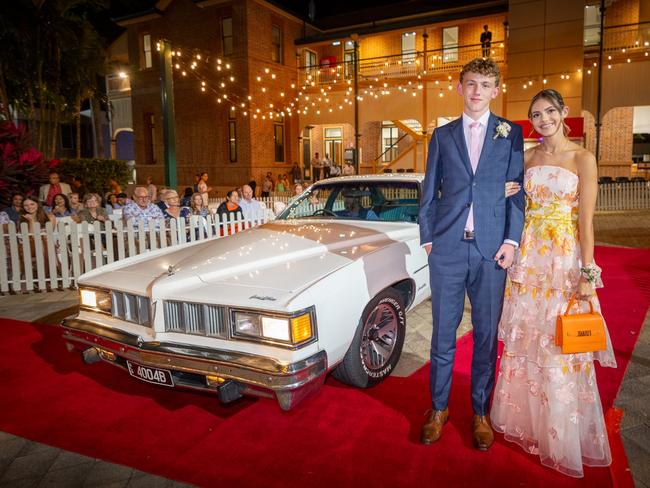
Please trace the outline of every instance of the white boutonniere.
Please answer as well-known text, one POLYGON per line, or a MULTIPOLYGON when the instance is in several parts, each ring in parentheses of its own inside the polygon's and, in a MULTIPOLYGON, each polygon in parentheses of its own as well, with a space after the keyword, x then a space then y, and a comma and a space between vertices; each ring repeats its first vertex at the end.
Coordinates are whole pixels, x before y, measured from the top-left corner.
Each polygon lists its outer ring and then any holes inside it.
POLYGON ((495 134, 493 138, 495 140, 499 137, 503 138, 507 138, 511 130, 511 125, 504 121, 500 121, 498 125, 496 126, 495 130, 495 134))

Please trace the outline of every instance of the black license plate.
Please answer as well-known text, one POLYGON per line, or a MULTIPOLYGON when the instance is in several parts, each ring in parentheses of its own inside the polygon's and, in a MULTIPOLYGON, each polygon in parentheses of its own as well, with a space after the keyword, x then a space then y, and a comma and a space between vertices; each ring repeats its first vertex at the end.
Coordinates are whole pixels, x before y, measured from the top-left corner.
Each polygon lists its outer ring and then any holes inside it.
POLYGON ((146 382, 152 383, 165 386, 173 387, 174 385, 173 379, 170 371, 141 365, 127 360, 126 362, 128 370, 131 376, 146 382))

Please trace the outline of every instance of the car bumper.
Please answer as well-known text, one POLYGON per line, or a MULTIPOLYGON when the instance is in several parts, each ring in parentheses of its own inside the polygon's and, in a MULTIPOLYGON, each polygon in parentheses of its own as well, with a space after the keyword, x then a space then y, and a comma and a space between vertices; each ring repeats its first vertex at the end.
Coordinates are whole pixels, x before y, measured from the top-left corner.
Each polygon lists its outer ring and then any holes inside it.
POLYGON ((81 350, 87 363, 102 360, 127 370, 127 361, 147 367, 166 370, 172 374, 174 386, 216 392, 222 401, 229 402, 243 395, 276 397, 282 409, 289 410, 307 396, 322 387, 327 371, 327 355, 325 351, 321 351, 305 359, 293 363, 285 364, 271 358, 236 352, 180 344, 159 342, 144 342, 138 335, 107 327, 85 320, 70 318, 62 321, 63 335, 69 350, 81 350))

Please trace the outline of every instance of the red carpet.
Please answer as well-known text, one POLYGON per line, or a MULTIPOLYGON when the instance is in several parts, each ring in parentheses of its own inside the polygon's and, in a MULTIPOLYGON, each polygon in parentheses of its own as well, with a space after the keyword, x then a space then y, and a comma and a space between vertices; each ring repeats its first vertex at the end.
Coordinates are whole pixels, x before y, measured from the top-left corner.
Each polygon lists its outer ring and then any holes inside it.
MULTIPOLYGON (((470 445, 469 360, 471 356, 471 337, 459 340, 450 406, 451 415, 442 441, 433 447, 418 445, 419 430, 429 403, 427 366, 408 378, 390 378, 376 388, 364 391, 348 388, 330 378, 321 392, 291 412, 283 412, 272 401, 245 399, 226 409, 211 396, 158 387, 133 380, 126 373, 106 364, 84 365, 79 356, 67 353, 57 328, 3 320, 0 347, 0 430, 173 479, 204 486, 367 486, 380 487, 411 486, 554 486, 627 486, 626 459, 620 449, 613 448, 617 459, 612 469, 586 469, 584 480, 571 479, 541 466, 537 459, 499 437, 488 453, 478 453, 470 445)), ((599 292, 620 367, 597 370, 604 409, 611 407, 650 302, 650 250, 597 248, 597 260, 604 269, 606 288, 599 292)), ((614 434, 617 415, 607 415, 614 434)))

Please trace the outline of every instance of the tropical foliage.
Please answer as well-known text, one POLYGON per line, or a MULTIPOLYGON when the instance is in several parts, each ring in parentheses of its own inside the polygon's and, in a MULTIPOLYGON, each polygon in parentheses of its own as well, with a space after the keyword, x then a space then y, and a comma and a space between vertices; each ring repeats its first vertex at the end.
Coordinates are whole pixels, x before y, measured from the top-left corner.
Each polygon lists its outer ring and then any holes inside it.
POLYGON ((90 20, 93 15, 107 8, 107 0, 15 0, 0 2, 0 114, 0 118, 7 120, 18 114, 27 120, 34 145, 48 158, 54 158, 60 122, 75 119, 77 123, 77 142, 80 130, 79 119, 83 100, 98 98, 101 93, 99 89, 105 70, 105 42, 97 32, 90 20))
POLYGON ((24 125, 17 127, 10 121, 1 121, 0 129, 0 208, 9 205, 13 193, 21 193, 27 196, 37 192, 40 186, 48 181, 48 173, 58 165, 59 161, 55 160, 46 161, 41 152, 31 146, 29 136, 24 125))
POLYGON ((117 160, 94 158, 86 158, 82 159, 63 159, 56 169, 64 179, 68 180, 73 176, 80 178, 82 182, 86 192, 97 193, 103 197, 110 188, 110 180, 114 179, 125 189, 129 178, 129 169, 125 161, 117 160))

